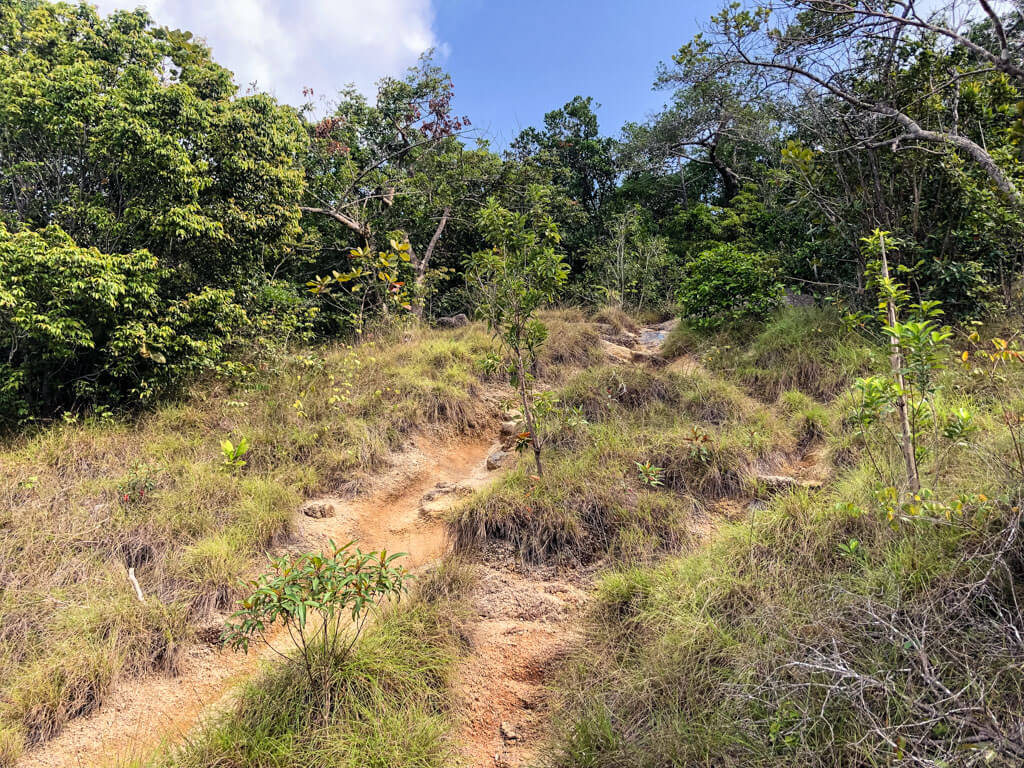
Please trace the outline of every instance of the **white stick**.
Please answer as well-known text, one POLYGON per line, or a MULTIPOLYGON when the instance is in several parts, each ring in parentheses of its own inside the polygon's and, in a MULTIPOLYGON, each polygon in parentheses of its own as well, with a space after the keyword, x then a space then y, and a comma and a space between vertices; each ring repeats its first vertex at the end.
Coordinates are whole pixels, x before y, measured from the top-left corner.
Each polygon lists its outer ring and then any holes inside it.
POLYGON ((128 578, 134 588, 139 601, 144 603, 145 601, 144 596, 138 581, 135 575, 135 571, 134 567, 130 567, 127 572, 128 578))

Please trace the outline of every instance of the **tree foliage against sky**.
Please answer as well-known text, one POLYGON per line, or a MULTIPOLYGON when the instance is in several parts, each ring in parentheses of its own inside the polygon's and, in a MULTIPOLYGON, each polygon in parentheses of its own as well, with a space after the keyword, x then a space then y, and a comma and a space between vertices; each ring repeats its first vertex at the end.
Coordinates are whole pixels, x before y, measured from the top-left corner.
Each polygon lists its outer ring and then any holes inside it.
MULTIPOLYGON (((239 93, 232 76, 190 32, 163 28, 142 10, 101 16, 87 6, 18 0, 0 6, 0 209, 6 275, 0 320, 7 379, 2 419, 10 423, 61 408, 138 400, 171 389, 198 371, 239 371, 235 364, 276 340, 344 336, 381 317, 392 323, 408 313, 421 320, 475 309, 462 264, 489 244, 477 212, 492 198, 509 211, 523 209, 531 189, 542 188, 570 274, 562 300, 621 302, 636 309, 675 311, 713 252, 749 254, 778 272, 769 284, 863 306, 867 298, 860 239, 878 227, 904 242, 899 254, 911 291, 962 317, 1017 304, 1016 286, 1024 266, 1022 38, 1024 19, 1012 6, 960 0, 939 4, 793 0, 727 7, 656 72, 654 86, 666 94, 665 109, 611 137, 599 124, 592 99, 578 95, 520 134, 502 155, 471 133, 471 121, 456 110, 456 85, 429 53, 404 75, 382 79, 373 99, 344 86, 326 112, 288 107, 261 93, 239 93), (104 320, 80 297, 125 297, 104 320), (69 299, 43 307, 38 297, 49 291, 69 299)), ((714 306, 734 307, 733 296, 714 296, 714 306)))

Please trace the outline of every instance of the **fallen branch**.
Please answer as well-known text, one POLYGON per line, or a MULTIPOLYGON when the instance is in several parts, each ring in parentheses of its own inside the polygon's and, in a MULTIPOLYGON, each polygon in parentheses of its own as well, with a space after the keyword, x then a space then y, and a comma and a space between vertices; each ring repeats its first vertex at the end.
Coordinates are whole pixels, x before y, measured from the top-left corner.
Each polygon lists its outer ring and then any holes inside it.
POLYGON ((144 603, 145 599, 139 583, 135 575, 135 571, 134 567, 129 567, 127 570, 128 579, 134 588, 139 601, 144 603))

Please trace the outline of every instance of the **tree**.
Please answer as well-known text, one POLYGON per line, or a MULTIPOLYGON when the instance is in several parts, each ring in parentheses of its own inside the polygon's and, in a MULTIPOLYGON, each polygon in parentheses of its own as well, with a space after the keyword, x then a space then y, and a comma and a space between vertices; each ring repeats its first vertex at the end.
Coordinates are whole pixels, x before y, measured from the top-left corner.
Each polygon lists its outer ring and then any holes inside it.
POLYGON ((155 26, 144 10, 116 12, 103 19, 88 5, 16 2, 0 19, 0 219, 13 229, 59 226, 79 245, 117 254, 145 248, 169 271, 161 290, 182 296, 205 285, 247 292, 278 264, 291 257, 299 232, 298 200, 304 183, 297 159, 306 141, 297 114, 262 93, 238 97, 229 72, 212 61, 209 50, 188 33, 155 26))
POLYGON ((519 391, 527 433, 523 438, 532 445, 538 475, 542 476, 541 443, 537 431, 533 405, 531 369, 538 350, 546 338, 547 329, 533 314, 545 303, 552 301, 568 277, 568 267, 556 249, 559 242, 558 229, 551 217, 543 212, 545 200, 551 193, 535 185, 528 192, 528 212, 512 212, 492 197, 477 215, 480 229, 492 244, 492 248, 472 254, 467 264, 467 281, 478 291, 478 313, 483 317, 511 360, 512 381, 519 391))
POLYGON ((735 2, 713 18, 710 30, 681 48, 674 61, 688 68, 744 67, 759 74, 768 90, 797 91, 804 101, 835 98, 870 120, 872 131, 861 143, 874 146, 930 145, 942 151, 963 154, 982 169, 994 185, 1018 208, 1024 207, 1024 200, 1012 175, 981 140, 955 118, 949 123, 924 121, 914 110, 930 99, 954 99, 962 82, 987 74, 1000 76, 1024 86, 1024 69, 1020 63, 1021 38, 1008 33, 1008 27, 987 0, 953 0, 936 10, 933 4, 906 0, 782 0, 747 10, 735 2), (927 56, 938 40, 942 51, 961 54, 941 75, 930 80, 924 93, 895 75, 918 55, 927 56), (987 17, 992 34, 980 35, 973 9, 987 17))
POLYGON ((603 230, 601 217, 602 205, 614 189, 617 175, 615 160, 615 141, 601 136, 592 98, 577 96, 562 107, 545 114, 543 129, 527 128, 513 141, 507 155, 507 159, 535 168, 541 175, 534 181, 551 186, 564 193, 571 207, 579 209, 579 224, 567 211, 558 216, 570 252, 577 247, 596 238, 603 230))
POLYGON ((2 419, 22 420, 57 408, 148 399, 200 371, 219 368, 242 333, 254 338, 271 322, 279 339, 298 323, 304 310, 294 288, 271 280, 268 274, 292 258, 300 234, 298 202, 304 184, 298 158, 306 142, 297 114, 262 93, 238 97, 231 76, 190 33, 158 27, 143 10, 100 16, 91 6, 23 1, 0 5, 0 343, 5 345, 2 419))
POLYGON ((739 192, 746 174, 768 155, 778 140, 779 126, 770 94, 765 93, 747 69, 721 62, 716 66, 692 66, 692 60, 680 58, 674 66, 660 65, 655 87, 673 92, 673 103, 646 125, 627 125, 626 157, 632 166, 653 169, 682 162, 709 165, 719 177, 720 202, 726 206, 739 192))

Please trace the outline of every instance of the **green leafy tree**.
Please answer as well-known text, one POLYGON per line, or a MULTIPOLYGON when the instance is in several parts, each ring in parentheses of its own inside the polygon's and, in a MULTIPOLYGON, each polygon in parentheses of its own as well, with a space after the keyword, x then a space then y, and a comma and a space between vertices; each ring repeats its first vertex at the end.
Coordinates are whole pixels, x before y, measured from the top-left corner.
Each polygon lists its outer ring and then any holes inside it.
POLYGON ((478 226, 493 247, 470 256, 467 266, 467 281, 475 288, 479 302, 478 310, 510 358, 514 385, 518 388, 528 433, 524 438, 532 446, 538 475, 543 475, 541 448, 533 405, 531 370, 538 350, 546 338, 548 329, 535 317, 536 310, 554 299, 568 277, 568 268, 557 248, 559 237, 557 226, 543 208, 548 192, 539 186, 528 189, 529 212, 514 212, 501 206, 496 199, 491 198, 478 215, 478 226))
POLYGON ((614 140, 601 136, 592 98, 577 96, 560 108, 545 114, 543 128, 526 128, 512 143, 506 157, 537 173, 533 182, 551 186, 565 197, 564 205, 552 206, 552 213, 559 225, 570 253, 587 243, 592 242, 603 232, 602 207, 615 188, 617 171, 614 140))
POLYGON ((247 652, 254 638, 269 643, 268 634, 277 623, 283 626, 299 651, 296 658, 284 657, 302 665, 312 690, 323 695, 323 714, 330 714, 333 671, 357 642, 370 616, 388 600, 399 599, 406 589, 407 570, 394 562, 405 555, 400 553, 388 555, 386 551, 364 553, 351 542, 339 547, 331 540, 329 554, 304 553, 270 558, 271 571, 247 583, 252 591, 225 625, 221 639, 227 647, 247 652))
POLYGON ((681 311, 684 317, 697 326, 712 329, 726 323, 748 318, 760 319, 766 316, 778 306, 782 290, 775 265, 770 257, 760 252, 746 252, 730 244, 723 244, 700 253, 684 267, 684 275, 678 294, 681 311))
POLYGON ((157 27, 143 10, 116 12, 104 18, 88 5, 15 2, 3 17, 0 54, 0 218, 12 228, 58 225, 79 245, 114 254, 146 248, 169 273, 160 293, 182 296, 203 286, 247 290, 291 255, 300 232, 298 203, 304 180, 298 159, 306 141, 297 114, 262 93, 238 97, 229 71, 212 62, 209 49, 187 33, 157 27))
POLYGON ((149 399, 187 378, 220 365, 231 342, 248 324, 247 316, 230 291, 206 288, 178 299, 161 298, 159 288, 166 276, 155 257, 145 251, 114 255, 78 246, 59 227, 11 233, 0 223, 0 356, 0 421, 20 422, 43 410, 125 398, 149 399))

